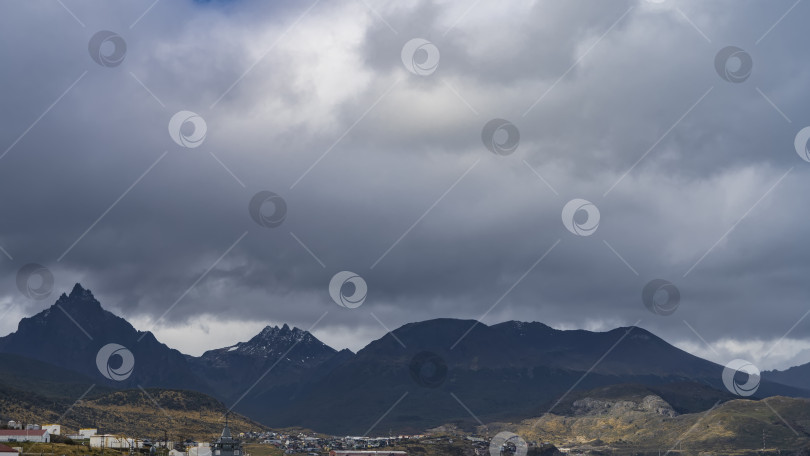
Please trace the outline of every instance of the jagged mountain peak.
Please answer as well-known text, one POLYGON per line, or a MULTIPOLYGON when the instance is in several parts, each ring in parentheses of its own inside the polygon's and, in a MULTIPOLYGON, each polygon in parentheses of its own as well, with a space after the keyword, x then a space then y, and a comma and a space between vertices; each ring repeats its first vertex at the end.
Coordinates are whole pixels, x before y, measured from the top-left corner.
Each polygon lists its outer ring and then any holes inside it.
POLYGON ((265 337, 273 337, 280 334, 295 333, 306 333, 306 332, 296 327, 290 328, 288 324, 284 323, 281 327, 277 326, 279 325, 273 326, 268 325, 260 332, 258 336, 265 337))
POLYGON ((71 291, 70 296, 71 298, 84 297, 93 297, 92 292, 88 289, 84 288, 81 284, 77 282, 71 291))
POLYGON ((267 325, 262 331, 247 342, 242 345, 252 345, 263 344, 268 342, 275 343, 282 343, 291 341, 301 343, 303 342, 318 341, 313 335, 307 331, 294 327, 290 328, 286 323, 280 327, 267 325))
MULTIPOLYGON (((104 309, 89 289, 85 289, 81 284, 76 283, 69 294, 62 293, 56 301, 51 306, 36 314, 29 317, 25 317, 18 323, 18 332, 26 333, 36 328, 48 328, 47 333, 57 333, 61 330, 71 331, 76 330, 79 336, 84 331, 92 333, 99 328, 120 322, 124 322, 128 325, 125 320, 104 309)), ((12 337, 12 334, 6 337, 12 337)))
POLYGON ((336 351, 319 340, 309 332, 295 327, 291 327, 285 323, 281 327, 268 325, 260 332, 246 342, 240 342, 231 346, 208 351, 203 354, 201 358, 214 359, 233 354, 258 358, 276 358, 287 353, 295 352, 296 358, 304 362, 308 359, 334 354, 336 351))
POLYGON ((62 293, 52 306, 34 315, 21 320, 16 331, 0 338, 0 352, 27 357, 76 371, 100 383, 119 386, 131 386, 136 384, 150 386, 170 386, 188 388, 201 388, 203 383, 189 374, 189 370, 181 353, 159 342, 151 332, 139 332, 125 319, 103 308, 91 291, 76 282, 69 294, 62 293), (119 345, 131 353, 135 366, 125 378, 114 378, 109 369, 105 370, 103 358, 98 358, 102 348, 111 344, 119 345), (145 360, 159 360, 159 368, 147 369, 145 360))
POLYGON ((62 307, 62 310, 75 309, 83 312, 94 311, 107 313, 102 307, 100 302, 96 299, 91 291, 83 287, 80 283, 76 283, 69 294, 62 293, 52 307, 62 307))

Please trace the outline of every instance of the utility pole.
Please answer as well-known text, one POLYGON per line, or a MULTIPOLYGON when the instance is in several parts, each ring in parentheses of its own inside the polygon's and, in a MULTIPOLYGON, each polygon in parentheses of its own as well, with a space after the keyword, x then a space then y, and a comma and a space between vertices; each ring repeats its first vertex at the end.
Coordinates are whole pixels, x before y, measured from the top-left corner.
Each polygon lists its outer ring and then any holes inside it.
POLYGON ((765 436, 765 430, 763 427, 762 434, 763 449, 764 451, 766 447, 765 436))

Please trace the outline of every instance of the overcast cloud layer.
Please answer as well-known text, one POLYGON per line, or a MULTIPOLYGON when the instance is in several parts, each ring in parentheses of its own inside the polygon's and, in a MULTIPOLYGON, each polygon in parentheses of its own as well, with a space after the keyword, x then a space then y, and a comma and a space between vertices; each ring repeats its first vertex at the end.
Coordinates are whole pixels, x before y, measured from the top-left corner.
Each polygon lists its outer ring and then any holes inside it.
MULTIPOLYGON (((1 334, 15 331, 18 319, 40 311, 78 281, 92 290, 104 306, 190 355, 250 338, 266 324, 288 323, 308 330, 334 347, 355 349, 407 322, 439 317, 539 321, 558 328, 606 329, 637 324, 696 354, 723 364, 738 356, 766 370, 810 361, 810 319, 799 321, 810 307, 807 196, 810 192, 810 166, 794 149, 795 135, 810 123, 810 50, 805 37, 810 4, 788 1, 667 1, 363 2, 158 2, 4 1, 0 7, 0 106, 0 248, 1 334), (340 308, 329 296, 329 279, 344 269, 360 275, 369 286, 366 301, 356 309, 340 308), (24 297, 15 283, 18 270, 27 263, 43 264, 54 274, 53 294, 41 302, 24 297), (598 206, 601 222, 591 236, 577 236, 563 226, 562 207, 577 197, 598 206), (183 109, 198 114, 207 123, 206 137, 197 148, 185 148, 173 141, 168 128, 171 117, 183 109), (495 155, 482 144, 483 125, 495 117, 509 120, 520 132, 519 146, 513 154, 495 155), (670 316, 656 315, 642 304, 642 289, 651 279, 670 280, 680 292, 680 305, 670 316), (259 191, 273 191, 286 201, 287 217, 276 227, 259 226, 248 213, 249 200, 259 191), (127 44, 123 63, 106 67, 91 59, 87 43, 99 30, 113 31, 127 44), (722 79, 714 61, 726 46, 738 46, 754 63, 749 77, 737 83, 722 79), (438 67, 413 75, 402 61, 402 47, 413 38, 428 40, 438 51, 438 67)), ((725 68, 733 74, 744 61, 731 59, 725 68)), ((421 64, 430 46, 415 54, 421 64)))

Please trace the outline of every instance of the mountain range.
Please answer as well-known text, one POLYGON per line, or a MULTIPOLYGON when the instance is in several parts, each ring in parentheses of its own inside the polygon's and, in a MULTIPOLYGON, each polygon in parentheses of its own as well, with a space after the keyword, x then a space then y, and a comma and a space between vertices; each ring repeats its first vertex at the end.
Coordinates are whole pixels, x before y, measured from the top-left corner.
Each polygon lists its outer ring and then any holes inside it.
MULTIPOLYGON (((104 310, 90 291, 77 284, 69 294, 62 294, 50 308, 20 321, 17 331, 0 338, 0 352, 14 360, 15 372, 0 374, 0 385, 45 392, 62 383, 75 396, 90 383, 105 391, 141 388, 164 388, 190 390, 211 395, 233 410, 266 425, 276 427, 301 426, 332 434, 381 434, 391 430, 419 432, 448 422, 468 427, 484 421, 513 421, 565 410, 568 393, 612 385, 633 384, 656 390, 678 413, 694 413, 735 397, 723 387, 721 366, 682 351, 640 327, 624 327, 605 332, 554 329, 543 324, 511 321, 489 326, 475 321, 444 318, 407 324, 368 344, 356 353, 331 348, 306 331, 297 328, 268 326, 248 341, 206 352, 198 357, 185 355, 159 342, 151 332, 138 331, 124 319, 104 310), (116 344, 133 355, 134 368, 121 370, 127 355, 119 350, 99 362, 100 350, 108 344, 116 344), (25 381, 27 376, 48 381, 25 381), (45 376, 47 370, 60 375, 45 376)), ((810 365, 765 373, 754 398, 778 395, 810 398, 810 365)))

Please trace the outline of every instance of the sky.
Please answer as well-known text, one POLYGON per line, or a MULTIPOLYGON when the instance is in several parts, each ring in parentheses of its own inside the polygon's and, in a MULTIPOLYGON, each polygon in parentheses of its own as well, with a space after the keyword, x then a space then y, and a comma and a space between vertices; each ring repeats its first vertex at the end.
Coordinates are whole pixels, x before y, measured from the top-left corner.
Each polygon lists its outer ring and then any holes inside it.
POLYGON ((463 2, 441 1, 173 1, 103 2, 55 1, 4 1, 0 7, 0 107, 0 335, 14 331, 20 318, 42 311, 77 282, 92 290, 103 306, 188 355, 250 339, 266 325, 287 324, 309 330, 330 346, 355 350, 405 323, 441 317, 476 319, 488 324, 509 320, 539 321, 556 328, 603 330, 632 325, 642 326, 681 348, 721 364, 743 357, 764 370, 810 362, 810 252, 806 198, 810 191, 806 126, 810 125, 810 53, 805 37, 810 4, 801 0, 747 1, 664 0, 463 2))

